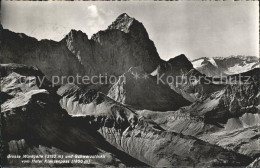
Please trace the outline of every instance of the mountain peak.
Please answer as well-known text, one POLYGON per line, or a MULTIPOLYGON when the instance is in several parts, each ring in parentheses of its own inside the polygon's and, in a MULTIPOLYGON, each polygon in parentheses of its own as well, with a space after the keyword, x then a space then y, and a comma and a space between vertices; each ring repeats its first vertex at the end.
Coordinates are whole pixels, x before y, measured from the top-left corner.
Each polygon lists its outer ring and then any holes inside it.
POLYGON ((122 13, 122 14, 118 16, 116 20, 119 19, 124 19, 128 18, 129 19, 133 17, 131 17, 126 13, 122 13))
POLYGON ((129 14, 124 13, 120 15, 119 15, 115 21, 109 26, 108 25, 108 29, 115 29, 120 30, 126 33, 128 33, 130 28, 135 22, 139 23, 141 22, 139 22, 133 18, 128 15, 129 14))
POLYGON ((181 68, 185 68, 189 70, 192 69, 193 69, 193 65, 192 64, 186 56, 187 55, 181 54, 173 58, 171 58, 166 62, 169 64, 173 67, 177 68, 177 67, 181 69, 181 68))
POLYGON ((75 47, 72 46, 76 44, 74 43, 80 44, 78 43, 83 43, 87 41, 88 41, 88 37, 87 34, 86 34, 80 30, 71 29, 69 33, 61 40, 64 42, 65 42, 69 50, 71 50, 75 47))
POLYGON ((68 32, 67 36, 75 37, 79 36, 77 37, 88 37, 87 34, 86 34, 80 30, 71 29, 69 33, 68 32))
POLYGON ((171 63, 169 62, 175 62, 177 60, 182 60, 189 61, 185 54, 181 54, 177 56, 169 59, 167 62, 171 63))
POLYGON ((175 64, 178 63, 176 64, 180 63, 184 63, 189 65, 191 69, 192 68, 191 64, 192 65, 188 58, 185 56, 187 55, 181 54, 173 58, 171 58, 166 62, 173 64, 171 63, 175 64))

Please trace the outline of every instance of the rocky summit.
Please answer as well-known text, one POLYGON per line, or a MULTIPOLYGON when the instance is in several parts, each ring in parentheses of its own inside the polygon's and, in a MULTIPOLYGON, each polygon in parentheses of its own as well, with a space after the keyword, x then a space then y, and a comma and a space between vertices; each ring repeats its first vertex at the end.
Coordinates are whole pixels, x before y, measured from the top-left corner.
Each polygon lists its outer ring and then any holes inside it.
POLYGON ((161 59, 143 24, 127 14, 123 13, 115 19, 107 29, 96 33, 90 38, 83 32, 79 30, 71 30, 61 41, 39 40, 21 33, 16 33, 6 29, 1 29, 1 117, 1 163, 2 167, 103 167, 167 167, 182 166, 195 167, 232 166, 255 167, 259 166, 260 140, 259 124, 260 120, 260 103, 259 63, 255 57, 237 56, 221 58, 202 58, 192 61, 184 54, 173 57, 167 61, 161 59), (86 84, 68 83, 55 83, 51 80, 53 76, 71 76, 82 75, 95 76, 104 75, 101 82, 114 75, 115 79, 113 83, 92 83, 86 84), (102 156, 91 158, 90 162, 76 162, 71 158, 63 162, 53 159, 41 163, 41 155, 79 156, 102 156), (38 159, 31 162, 21 162, 18 158, 23 155, 38 155, 38 159), (225 75, 225 80, 219 78, 220 73, 225 75), (169 83, 169 77, 175 80, 169 83))

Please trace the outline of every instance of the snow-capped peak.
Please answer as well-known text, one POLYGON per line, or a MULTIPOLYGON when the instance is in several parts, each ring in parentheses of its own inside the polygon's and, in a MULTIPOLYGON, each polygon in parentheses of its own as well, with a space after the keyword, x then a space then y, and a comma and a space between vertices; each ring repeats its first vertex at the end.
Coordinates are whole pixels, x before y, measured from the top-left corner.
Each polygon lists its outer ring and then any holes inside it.
POLYGON ((209 58, 208 61, 213 65, 216 67, 218 67, 218 66, 213 58, 209 58))

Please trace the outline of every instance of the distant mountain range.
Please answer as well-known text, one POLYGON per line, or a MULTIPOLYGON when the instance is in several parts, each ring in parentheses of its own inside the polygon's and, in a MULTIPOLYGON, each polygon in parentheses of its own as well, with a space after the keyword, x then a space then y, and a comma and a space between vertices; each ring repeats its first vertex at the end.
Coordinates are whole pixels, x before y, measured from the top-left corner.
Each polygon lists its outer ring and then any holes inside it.
POLYGON ((224 76, 229 75, 236 74, 248 71, 255 68, 260 68, 259 57, 253 56, 230 56, 228 57, 219 57, 207 58, 205 57, 193 60, 192 63, 194 67, 195 68, 202 73, 208 76, 220 76, 221 74, 224 76))

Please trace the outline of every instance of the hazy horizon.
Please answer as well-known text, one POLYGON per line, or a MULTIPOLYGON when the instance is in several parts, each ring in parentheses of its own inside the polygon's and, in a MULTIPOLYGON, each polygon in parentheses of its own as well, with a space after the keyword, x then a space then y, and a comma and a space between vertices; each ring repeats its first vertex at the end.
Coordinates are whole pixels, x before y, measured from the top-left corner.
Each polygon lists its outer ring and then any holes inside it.
POLYGON ((151 39, 154 43, 161 58, 167 60, 180 54, 184 54, 191 60, 203 57, 227 57, 231 55, 242 55, 259 56, 259 23, 258 2, 182 2, 114 2, 112 3, 106 2, 28 2, 2 1, 1 19, 3 27, 12 31, 22 33, 37 38, 38 40, 45 39, 49 39, 57 41, 61 40, 71 29, 80 30, 88 35, 89 39, 95 33, 101 30, 105 30, 120 14, 125 13, 143 23, 151 39))

